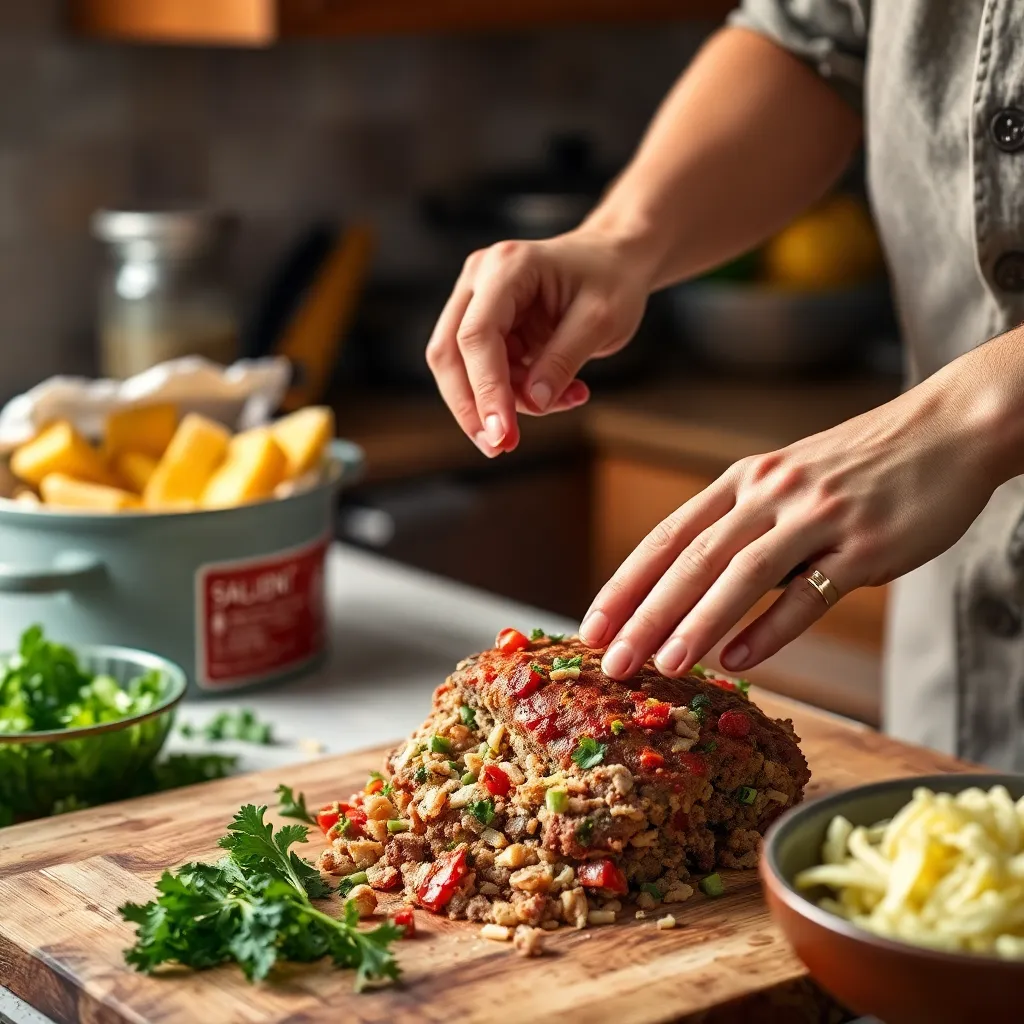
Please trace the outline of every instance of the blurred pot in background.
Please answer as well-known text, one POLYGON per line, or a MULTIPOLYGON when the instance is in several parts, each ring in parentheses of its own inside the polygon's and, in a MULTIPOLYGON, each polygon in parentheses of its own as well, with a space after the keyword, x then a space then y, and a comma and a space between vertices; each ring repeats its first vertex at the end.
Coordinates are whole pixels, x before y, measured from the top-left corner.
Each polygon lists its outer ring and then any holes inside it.
POLYGON ((880 246, 865 205, 852 195, 835 195, 794 221, 757 252, 746 255, 696 281, 667 290, 676 330, 690 353, 712 367, 742 372, 795 373, 842 369, 848 367, 873 344, 895 332, 894 314, 880 246))

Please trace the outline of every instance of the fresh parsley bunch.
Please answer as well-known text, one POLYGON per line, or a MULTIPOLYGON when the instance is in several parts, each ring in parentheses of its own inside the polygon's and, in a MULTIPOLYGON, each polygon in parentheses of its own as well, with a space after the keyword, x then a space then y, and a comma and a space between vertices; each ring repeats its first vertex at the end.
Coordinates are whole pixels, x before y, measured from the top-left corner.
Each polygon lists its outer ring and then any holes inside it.
POLYGON ((165 963, 177 963, 197 970, 235 961, 251 982, 265 978, 278 961, 312 962, 328 956, 336 966, 356 969, 356 991, 375 980, 397 979, 400 971, 389 947, 403 930, 387 922, 367 931, 359 929, 357 907, 349 904, 341 918, 331 917, 310 902, 333 892, 315 867, 291 850, 293 844, 307 842, 308 828, 290 823, 277 830, 263 820, 267 807, 242 806, 218 843, 228 854, 215 864, 189 863, 173 873, 165 871, 156 886, 160 896, 146 905, 127 903, 119 909, 123 917, 137 925, 136 943, 124 953, 127 963, 146 973, 165 963))

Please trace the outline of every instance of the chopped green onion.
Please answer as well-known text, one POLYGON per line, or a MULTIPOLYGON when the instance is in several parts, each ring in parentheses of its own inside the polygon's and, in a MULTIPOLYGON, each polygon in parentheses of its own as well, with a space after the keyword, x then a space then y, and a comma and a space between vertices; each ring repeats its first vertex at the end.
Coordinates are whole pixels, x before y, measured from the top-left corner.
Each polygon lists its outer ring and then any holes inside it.
POLYGON ((490 798, 483 800, 468 804, 468 811, 481 822, 485 826, 490 825, 495 816, 495 812, 494 801, 490 798))
POLYGON ((397 819, 387 821, 387 829, 389 833, 394 834, 405 832, 409 829, 409 825, 408 821, 397 819))
POLYGON ((724 885, 720 876, 717 872, 700 880, 699 885, 700 890, 706 895, 710 897, 717 897, 724 894, 724 885))
POLYGON ((460 708, 460 716, 462 723, 471 728, 476 728, 476 714, 474 709, 467 705, 462 705, 460 708))
POLYGON ((546 797, 546 805, 549 811, 556 813, 562 813, 567 809, 569 800, 567 791, 563 789, 553 788, 547 790, 546 797))
POLYGON ((477 776, 472 772, 467 771, 466 773, 461 776, 461 784, 465 786, 473 784, 477 781, 477 776))
POLYGON ((641 886, 641 891, 651 896, 655 899, 659 901, 663 899, 663 895, 657 885, 653 883, 643 883, 641 886))
POLYGON ((544 666, 538 663, 534 662, 530 666, 531 671, 539 675, 543 676, 547 674, 547 671, 544 666))
POLYGON ((429 744, 430 752, 446 754, 451 752, 451 741, 444 737, 437 735, 431 737, 429 744))
POLYGON ((460 765, 455 761, 449 761, 448 766, 452 771, 459 772, 460 770, 460 765))
POLYGON ((600 743, 594 738, 586 736, 579 739, 577 747, 570 757, 581 769, 590 769, 603 762, 608 745, 600 743))
POLYGON ((735 680, 737 689, 740 693, 749 698, 750 683, 747 679, 738 678, 735 680))
POLYGON ((691 668, 690 673, 700 678, 705 678, 707 674, 707 670, 702 665, 698 663, 691 668))
POLYGON ((617 719, 611 722, 611 729, 614 735, 618 735, 625 731, 625 725, 621 720, 617 719))
POLYGON ((339 894, 343 896, 347 895, 355 886, 363 884, 368 884, 368 877, 366 871, 359 871, 343 878, 340 883, 338 889, 339 894))
POLYGON ((421 785, 426 782, 429 774, 427 768, 424 766, 420 766, 414 774, 414 779, 416 783, 421 785))
POLYGON ((584 846, 589 846, 593 834, 594 826, 594 822, 588 818, 582 821, 577 827, 575 831, 575 836, 578 842, 584 846))
POLYGON ((751 805, 755 802, 757 795, 757 790, 751 787, 743 786, 736 791, 736 796, 740 803, 746 805, 751 805))

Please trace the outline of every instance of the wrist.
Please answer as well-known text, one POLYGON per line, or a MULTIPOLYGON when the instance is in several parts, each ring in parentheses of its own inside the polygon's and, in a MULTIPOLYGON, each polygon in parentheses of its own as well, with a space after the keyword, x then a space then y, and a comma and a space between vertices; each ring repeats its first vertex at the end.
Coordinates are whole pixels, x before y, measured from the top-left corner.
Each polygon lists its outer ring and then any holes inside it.
POLYGON ((619 203, 607 201, 597 207, 575 231, 576 236, 611 253, 618 263, 640 279, 648 294, 663 286, 661 271, 672 243, 671 233, 665 230, 665 217, 661 222, 638 208, 628 208, 619 203))

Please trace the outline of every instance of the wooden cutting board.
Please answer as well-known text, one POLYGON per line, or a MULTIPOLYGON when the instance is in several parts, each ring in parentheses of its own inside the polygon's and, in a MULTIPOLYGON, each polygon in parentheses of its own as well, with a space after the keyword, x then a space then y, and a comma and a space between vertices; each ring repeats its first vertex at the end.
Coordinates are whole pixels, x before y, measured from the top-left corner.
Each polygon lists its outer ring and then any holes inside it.
MULTIPOLYGON (((233 1024, 239 1022, 394 1024, 427 1021, 518 1024, 572 1020, 634 1024, 674 1021, 819 1021, 839 1018, 770 922, 754 872, 723 872, 727 895, 714 901, 698 894, 675 910, 679 927, 664 931, 629 914, 619 924, 577 932, 564 929, 547 937, 545 957, 524 961, 507 945, 480 939, 478 926, 417 912, 417 938, 396 944, 404 974, 401 985, 357 996, 352 990, 352 974, 320 965, 289 967, 274 982, 251 987, 231 966, 200 973, 174 970, 159 978, 140 975, 124 966, 122 952, 134 935, 115 910, 125 900, 148 902, 160 872, 192 859, 216 859, 216 841, 237 808, 245 802, 274 804, 274 788, 282 781, 305 793, 312 806, 350 794, 381 761, 382 751, 369 751, 231 779, 0 830, 0 982, 55 1020, 109 1024, 233 1024)), ((963 770, 969 767, 948 757, 905 745, 760 692, 756 700, 769 714, 793 718, 814 775, 808 796, 900 775, 963 770)), ((305 852, 314 859, 323 840, 316 835, 305 852)))

